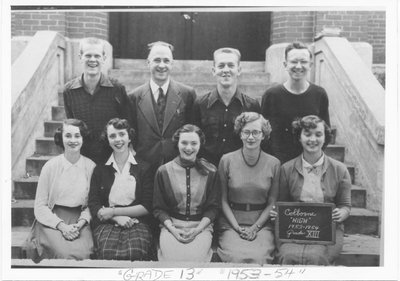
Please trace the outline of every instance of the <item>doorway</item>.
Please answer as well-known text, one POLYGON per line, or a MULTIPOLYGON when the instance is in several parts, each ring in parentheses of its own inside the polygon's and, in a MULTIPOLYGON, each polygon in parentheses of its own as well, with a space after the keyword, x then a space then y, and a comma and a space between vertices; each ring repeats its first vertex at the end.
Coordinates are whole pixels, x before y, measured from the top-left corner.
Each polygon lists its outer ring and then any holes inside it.
POLYGON ((232 47, 240 50, 243 61, 265 61, 265 50, 270 46, 271 12, 110 12, 110 26, 109 33, 110 43, 114 46, 114 58, 123 58, 144 59, 148 55, 147 44, 156 41, 166 41, 175 47, 174 58, 182 60, 212 60, 213 51, 222 47, 232 47))

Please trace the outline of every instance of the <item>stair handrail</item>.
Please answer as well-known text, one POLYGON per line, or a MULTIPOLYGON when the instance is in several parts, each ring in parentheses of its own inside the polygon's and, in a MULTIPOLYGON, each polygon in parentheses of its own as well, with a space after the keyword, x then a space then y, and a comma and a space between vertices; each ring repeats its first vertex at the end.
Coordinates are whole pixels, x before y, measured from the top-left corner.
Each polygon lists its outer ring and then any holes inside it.
POLYGON ((36 137, 43 135, 43 125, 42 121, 50 116, 49 113, 52 105, 56 104, 57 98, 57 91, 64 84, 65 70, 65 61, 66 39, 58 33, 53 31, 37 31, 23 51, 12 65, 11 74, 11 94, 12 152, 12 168, 13 176, 20 176, 24 173, 25 157, 34 152, 34 146, 31 142, 36 137))
POLYGON ((382 196, 384 184, 383 176, 384 172, 385 117, 385 93, 384 89, 347 39, 343 37, 325 37, 319 39, 314 43, 315 65, 315 83, 325 88, 329 96, 331 123, 335 124, 338 133, 337 142, 346 146, 346 161, 355 164, 357 171, 356 183, 366 189, 368 194, 367 203, 368 208, 379 212, 382 207, 382 196))

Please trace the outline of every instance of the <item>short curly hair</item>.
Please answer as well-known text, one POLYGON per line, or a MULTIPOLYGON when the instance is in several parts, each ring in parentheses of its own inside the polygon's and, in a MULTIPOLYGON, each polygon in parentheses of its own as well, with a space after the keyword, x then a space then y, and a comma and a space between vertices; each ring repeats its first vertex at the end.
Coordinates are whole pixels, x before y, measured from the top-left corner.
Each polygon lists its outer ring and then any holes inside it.
POLYGON ((311 60, 313 56, 311 51, 310 50, 304 43, 300 42, 294 42, 286 46, 284 54, 285 54, 285 60, 287 59, 288 55, 289 52, 294 49, 300 49, 298 50, 304 49, 308 51, 310 56, 310 58, 311 60))
POLYGON ((261 114, 254 112, 244 112, 237 116, 234 123, 234 130, 236 134, 240 134, 243 128, 247 123, 255 121, 260 119, 261 121, 261 131, 262 131, 265 138, 265 139, 269 139, 270 134, 272 130, 271 126, 268 120, 265 119, 261 114))
POLYGON ((178 147, 178 143, 180 138, 180 134, 183 133, 189 133, 193 132, 197 134, 199 136, 200 142, 200 146, 203 146, 205 143, 205 135, 201 129, 197 126, 192 124, 185 124, 177 130, 176 131, 173 135, 172 138, 173 143, 176 149, 178 147))
POLYGON ((89 131, 87 125, 82 121, 78 119, 65 119, 63 122, 61 127, 57 128, 55 133, 54 136, 54 141, 56 145, 60 147, 64 150, 65 148, 63 143, 63 139, 62 135, 63 133, 63 129, 65 125, 70 125, 78 127, 84 143, 87 138, 89 135, 89 131))
POLYGON ((332 137, 332 133, 330 128, 325 121, 318 116, 314 115, 308 115, 301 118, 298 118, 292 122, 292 132, 294 136, 297 141, 300 141, 300 137, 302 130, 307 130, 314 129, 319 125, 317 124, 322 123, 324 127, 325 140, 322 148, 325 149, 326 147, 329 143, 332 137))
POLYGON ((107 135, 107 129, 109 126, 113 126, 114 128, 119 130, 126 129, 128 133, 128 135, 132 145, 133 145, 136 135, 135 130, 131 127, 129 123, 126 119, 114 118, 109 121, 108 122, 104 128, 101 134, 100 139, 104 144, 104 145, 109 146, 109 143, 107 135))

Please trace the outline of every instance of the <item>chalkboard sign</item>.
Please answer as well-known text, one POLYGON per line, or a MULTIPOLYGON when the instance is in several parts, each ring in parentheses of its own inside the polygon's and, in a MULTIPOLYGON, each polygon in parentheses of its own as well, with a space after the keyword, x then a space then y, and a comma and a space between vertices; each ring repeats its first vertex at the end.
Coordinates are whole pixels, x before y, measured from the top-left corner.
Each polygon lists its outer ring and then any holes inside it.
POLYGON ((277 238, 282 242, 311 243, 309 244, 335 244, 336 240, 336 227, 335 223, 332 219, 332 212, 335 204, 327 203, 314 203, 292 202, 277 202, 276 205, 278 215, 276 219, 275 232, 277 238))

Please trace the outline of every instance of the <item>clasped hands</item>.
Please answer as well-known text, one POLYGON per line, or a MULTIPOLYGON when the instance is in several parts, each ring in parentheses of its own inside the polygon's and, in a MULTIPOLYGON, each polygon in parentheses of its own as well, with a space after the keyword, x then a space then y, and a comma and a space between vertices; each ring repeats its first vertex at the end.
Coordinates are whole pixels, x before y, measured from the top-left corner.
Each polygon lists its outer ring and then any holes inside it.
POLYGON ((72 241, 78 238, 80 234, 80 231, 83 226, 85 223, 85 221, 81 220, 77 222, 77 223, 69 225, 63 222, 61 222, 57 225, 57 229, 61 232, 64 238, 69 241, 72 241))
POLYGON ((104 222, 111 219, 114 221, 116 226, 119 226, 126 229, 130 228, 136 224, 140 221, 136 218, 132 218, 128 216, 114 216, 114 208, 108 207, 103 207, 98 211, 97 215, 98 219, 102 222, 104 222))
POLYGON ((241 238, 245 240, 252 241, 256 238, 257 234, 258 231, 252 227, 245 227, 239 226, 236 230, 241 238))
POLYGON ((188 228, 180 229, 182 228, 177 228, 174 226, 172 226, 169 230, 172 234, 179 242, 184 243, 188 243, 192 242, 195 238, 195 237, 202 231, 197 228, 188 228))

